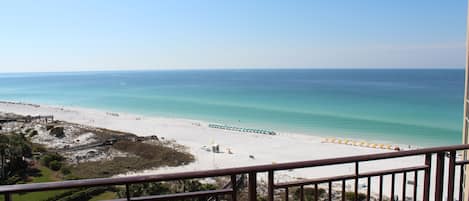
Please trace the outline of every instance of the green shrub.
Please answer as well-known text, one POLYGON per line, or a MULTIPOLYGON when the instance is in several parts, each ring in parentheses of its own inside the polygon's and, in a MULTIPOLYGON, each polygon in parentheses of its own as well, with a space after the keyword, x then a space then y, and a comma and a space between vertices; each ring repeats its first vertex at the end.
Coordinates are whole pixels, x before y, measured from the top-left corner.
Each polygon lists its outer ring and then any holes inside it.
POLYGON ((62 165, 63 164, 59 161, 55 160, 50 162, 48 167, 52 170, 57 171, 61 169, 62 165))
MULTIPOLYGON (((156 195, 172 193, 169 185, 165 183, 158 183, 154 182, 152 183, 134 184, 130 186, 129 191, 130 195, 133 197, 137 197, 151 195, 156 195)), ((126 197, 126 193, 125 189, 121 189, 121 190, 117 192, 119 197, 121 198, 125 198, 126 197)))
POLYGON ((62 168, 60 170, 63 175, 67 175, 71 173, 70 169, 68 167, 64 166, 62 166, 62 168))
POLYGON ((4 179, 0 180, 0 185, 7 185, 16 184, 22 181, 22 178, 16 175, 12 175, 14 176, 11 176, 6 179, 4 179))
POLYGON ((56 201, 60 199, 61 198, 63 198, 71 195, 75 193, 80 191, 80 189, 70 189, 72 190, 67 190, 62 193, 57 194, 42 201, 56 201))
POLYGON ((45 200, 43 201, 77 201, 88 200, 92 197, 96 195, 100 194, 108 190, 113 190, 113 188, 111 187, 91 187, 93 188, 83 189, 76 189, 68 190, 62 193, 56 195, 45 200))
POLYGON ((53 153, 48 153, 44 155, 41 161, 42 161, 42 164, 47 167, 50 167, 50 163, 53 161, 59 161, 59 162, 64 160, 64 157, 60 156, 59 154, 53 153))
POLYGON ((90 188, 80 191, 76 192, 66 197, 64 197, 58 200, 59 201, 79 201, 88 200, 92 198, 94 196, 102 193, 109 189, 108 187, 92 187, 94 188, 90 188))
MULTIPOLYGON (((354 201, 355 199, 355 193, 353 192, 346 192, 345 196, 347 201, 354 201)), ((358 193, 358 199, 355 200, 360 201, 364 201, 366 199, 366 195, 362 193, 358 193)))
MULTIPOLYGON (((303 192, 304 190, 304 197, 306 201, 313 201, 315 197, 315 190, 314 188, 304 187, 303 192)), ((300 198, 300 188, 296 188, 298 189, 294 192, 293 196, 295 200, 299 200, 300 198)), ((318 188, 318 197, 324 196, 323 195, 327 192, 324 189, 320 188, 318 188)))

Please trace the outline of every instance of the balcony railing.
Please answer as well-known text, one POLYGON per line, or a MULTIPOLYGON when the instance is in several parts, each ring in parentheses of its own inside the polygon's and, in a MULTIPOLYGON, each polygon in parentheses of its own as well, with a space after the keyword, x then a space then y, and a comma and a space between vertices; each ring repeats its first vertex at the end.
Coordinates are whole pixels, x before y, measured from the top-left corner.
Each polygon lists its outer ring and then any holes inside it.
POLYGON ((305 186, 311 186, 314 193, 314 200, 319 200, 318 193, 318 185, 325 185, 327 190, 327 200, 332 200, 334 190, 331 183, 341 183, 341 189, 336 192, 341 195, 340 200, 346 200, 346 182, 352 183, 354 198, 358 199, 359 189, 359 181, 366 181, 366 200, 389 200, 394 200, 399 190, 399 196, 405 200, 433 200, 437 201, 450 200, 462 200, 463 192, 464 168, 469 161, 463 160, 457 160, 457 152, 468 150, 469 144, 404 151, 326 159, 254 166, 187 172, 180 173, 139 176, 77 180, 58 182, 0 186, 0 194, 4 195, 5 201, 12 201, 12 194, 19 193, 102 186, 110 186, 121 185, 126 187, 126 198, 116 200, 181 200, 189 198, 210 197, 216 200, 228 200, 237 201, 241 192, 245 192, 238 184, 241 175, 247 175, 247 198, 242 200, 256 201, 258 197, 264 196, 270 201, 279 199, 284 200, 289 200, 289 189, 294 188, 299 190, 299 200, 305 200, 305 186), (214 177, 229 177, 231 184, 222 189, 196 192, 185 192, 163 195, 156 195, 141 197, 131 197, 129 187, 133 184, 152 182, 165 182, 170 181, 209 178, 214 177), (346 165, 352 164, 354 168, 352 174, 338 174, 331 177, 295 180, 280 183, 275 181, 275 172, 303 168, 311 168, 323 166, 346 165), (377 171, 362 171, 359 166, 365 162, 374 163, 380 160, 403 158, 417 156, 424 158, 423 163, 399 168, 382 168, 377 171), (257 193, 258 176, 267 173, 267 195, 261 195, 257 193), (389 183, 390 191, 387 195, 383 192, 385 177, 392 177, 389 183), (409 192, 407 188, 409 177, 413 182, 413 189, 409 192), (402 186, 396 186, 397 177, 402 178, 402 186), (370 179, 377 179, 380 185, 373 185, 370 179), (377 196, 372 196, 372 191, 378 192, 377 196), (416 187, 423 184, 422 189, 416 187), (424 183, 419 183, 422 179, 424 183))

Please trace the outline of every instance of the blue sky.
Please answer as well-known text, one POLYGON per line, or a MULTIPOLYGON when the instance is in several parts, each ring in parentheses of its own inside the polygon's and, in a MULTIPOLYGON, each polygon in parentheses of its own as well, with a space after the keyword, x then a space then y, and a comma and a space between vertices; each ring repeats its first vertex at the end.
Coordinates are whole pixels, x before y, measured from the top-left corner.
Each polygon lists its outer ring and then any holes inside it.
POLYGON ((132 69, 257 68, 463 68, 465 61, 465 40, 467 4, 466 0, 315 0, 306 1, 244 0, 223 1, 219 0, 131 0, 29 1, 0 1, 0 72, 35 71, 127 70, 132 69))

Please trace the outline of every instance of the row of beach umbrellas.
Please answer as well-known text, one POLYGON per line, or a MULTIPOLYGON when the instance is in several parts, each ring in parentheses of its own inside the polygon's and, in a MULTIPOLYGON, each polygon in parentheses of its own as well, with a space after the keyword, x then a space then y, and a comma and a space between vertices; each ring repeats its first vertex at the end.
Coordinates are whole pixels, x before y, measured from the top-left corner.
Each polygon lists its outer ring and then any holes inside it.
POLYGON ((322 141, 322 143, 327 143, 342 144, 347 145, 364 147, 373 148, 385 149, 392 150, 399 150, 401 149, 397 146, 392 145, 388 144, 372 143, 371 143, 364 141, 351 140, 347 139, 328 138, 324 138, 322 141))
POLYGON ((212 124, 207 125, 212 128, 214 128, 228 130, 242 132, 256 133, 261 134, 275 135, 276 133, 273 131, 266 130, 260 129, 243 128, 230 126, 222 125, 212 124))

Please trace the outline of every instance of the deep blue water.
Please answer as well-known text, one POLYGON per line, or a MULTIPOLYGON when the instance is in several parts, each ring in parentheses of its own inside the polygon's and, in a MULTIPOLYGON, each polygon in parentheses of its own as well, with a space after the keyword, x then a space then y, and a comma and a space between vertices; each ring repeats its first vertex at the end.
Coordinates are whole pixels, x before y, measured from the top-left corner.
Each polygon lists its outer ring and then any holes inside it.
POLYGON ((197 119, 226 124, 295 132, 320 134, 326 136, 334 136, 423 145, 443 145, 460 143, 462 126, 464 83, 464 70, 388 70, 338 69, 336 70, 205 70, 183 71, 142 71, 45 73, 0 74, 0 99, 57 105, 76 106, 149 115, 197 119))

